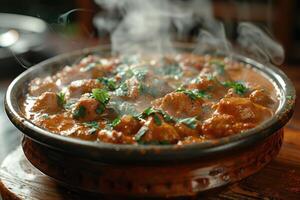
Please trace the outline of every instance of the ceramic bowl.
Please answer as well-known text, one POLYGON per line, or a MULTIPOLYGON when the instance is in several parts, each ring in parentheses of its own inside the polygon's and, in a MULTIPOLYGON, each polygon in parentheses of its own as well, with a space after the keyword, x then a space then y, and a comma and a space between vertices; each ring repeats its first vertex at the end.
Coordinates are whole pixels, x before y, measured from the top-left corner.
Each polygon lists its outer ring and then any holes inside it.
MULTIPOLYGON (((13 123, 24 135, 22 144, 25 155, 34 166, 47 175, 70 187, 106 195, 155 197, 170 196, 183 196, 194 195, 200 192, 238 181, 258 171, 277 155, 281 147, 283 136, 283 128, 292 115, 295 102, 295 90, 291 82, 283 72, 276 67, 270 65, 266 66, 256 61, 246 57, 235 55, 234 59, 250 65, 270 79, 277 88, 280 96, 280 104, 274 116, 255 128, 242 133, 219 139, 198 143, 179 146, 173 145, 121 145, 86 141, 58 135, 40 128, 25 118, 20 108, 23 99, 29 82, 34 78, 42 74, 47 75, 54 73, 65 65, 70 65, 88 54, 109 55, 110 51, 109 45, 98 48, 87 49, 58 56, 38 64, 32 67, 20 75, 12 82, 7 91, 5 101, 5 108, 8 116, 13 123)), ((191 49, 183 45, 177 49, 187 52, 191 49)))

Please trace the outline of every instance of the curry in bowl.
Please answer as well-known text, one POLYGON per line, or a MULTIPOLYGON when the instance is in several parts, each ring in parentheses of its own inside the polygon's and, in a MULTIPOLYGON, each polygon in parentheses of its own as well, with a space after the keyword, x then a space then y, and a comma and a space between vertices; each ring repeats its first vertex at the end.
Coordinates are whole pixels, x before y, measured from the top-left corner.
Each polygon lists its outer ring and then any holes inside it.
POLYGON ((279 100, 277 89, 272 82, 257 70, 246 64, 222 56, 204 56, 189 54, 180 54, 161 57, 145 56, 139 55, 112 57, 101 57, 94 55, 86 56, 77 63, 71 66, 66 66, 53 75, 45 77, 37 77, 30 82, 27 94, 23 102, 22 109, 26 117, 36 125, 56 134, 93 141, 120 144, 155 144, 160 145, 197 143, 240 133, 258 126, 266 120, 272 117, 278 108, 279 100))

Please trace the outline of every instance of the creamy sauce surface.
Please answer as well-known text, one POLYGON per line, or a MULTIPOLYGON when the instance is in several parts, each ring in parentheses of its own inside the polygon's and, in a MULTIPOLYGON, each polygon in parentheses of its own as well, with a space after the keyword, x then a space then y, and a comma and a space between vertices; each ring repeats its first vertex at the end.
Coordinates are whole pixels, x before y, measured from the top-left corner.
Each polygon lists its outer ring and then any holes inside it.
POLYGON ((32 79, 28 87, 28 93, 23 103, 23 109, 25 116, 35 124, 55 134, 87 140, 120 144, 139 144, 143 145, 152 144, 175 144, 179 145, 219 138, 242 132, 255 127, 271 117, 275 112, 278 106, 278 95, 273 84, 263 76, 248 65, 222 57, 203 56, 188 54, 172 55, 159 58, 136 55, 124 57, 111 57, 105 58, 92 55, 86 57, 72 66, 66 66, 54 75, 32 79))

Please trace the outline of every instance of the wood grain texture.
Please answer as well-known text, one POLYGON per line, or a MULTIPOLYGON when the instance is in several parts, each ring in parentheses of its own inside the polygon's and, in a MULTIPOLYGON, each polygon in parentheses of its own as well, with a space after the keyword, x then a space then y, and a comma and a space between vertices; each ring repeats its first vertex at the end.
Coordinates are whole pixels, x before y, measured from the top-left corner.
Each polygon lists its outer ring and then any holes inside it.
MULTIPOLYGON (((266 199, 279 199, 296 200, 300 199, 300 131, 286 129, 283 146, 277 158, 269 164, 262 170, 256 174, 242 181, 229 186, 213 190, 200 194, 196 197, 188 198, 191 199, 239 199, 243 200, 266 199)), ((1 193, 4 199, 23 199, 42 200, 47 199, 51 200, 70 199, 120 199, 116 197, 101 197, 90 194, 82 193, 78 191, 73 191, 57 183, 52 179, 46 176, 34 168, 26 159, 20 147, 8 156, 3 163, 0 171, 1 187, 1 193)), ((178 198, 182 200, 187 198, 178 198)))

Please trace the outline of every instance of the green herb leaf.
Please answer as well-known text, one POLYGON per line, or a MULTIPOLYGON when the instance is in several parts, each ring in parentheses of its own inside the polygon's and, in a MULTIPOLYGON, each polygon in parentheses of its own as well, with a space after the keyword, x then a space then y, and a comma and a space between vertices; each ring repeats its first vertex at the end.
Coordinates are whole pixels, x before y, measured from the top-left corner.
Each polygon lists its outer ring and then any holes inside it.
POLYGON ((43 114, 41 117, 44 119, 49 119, 50 118, 48 114, 43 114))
POLYGON ((182 123, 186 125, 187 126, 192 129, 196 129, 197 125, 197 119, 194 117, 190 117, 192 118, 188 118, 180 119, 179 118, 178 123, 182 123))
POLYGON ((145 125, 141 127, 134 137, 134 138, 138 143, 144 135, 149 129, 147 125, 146 127, 145 125))
POLYGON ((86 108, 83 106, 79 106, 79 108, 75 109, 73 113, 73 118, 78 119, 84 117, 86 114, 86 108))
POLYGON ((148 72, 148 71, 147 67, 141 67, 139 68, 133 68, 132 71, 133 75, 135 76, 137 80, 141 81, 144 80, 148 72))
POLYGON ((90 128, 89 133, 92 134, 96 132, 97 132, 97 129, 98 131, 100 127, 99 126, 98 122, 94 121, 90 121, 92 122, 87 122, 83 123, 86 127, 90 128))
POLYGON ((146 109, 142 112, 147 116, 151 116, 150 115, 155 113, 157 111, 152 107, 150 107, 146 109))
POLYGON ((157 111, 152 107, 149 107, 147 108, 141 113, 134 117, 139 118, 140 118, 144 119, 152 114, 153 114, 157 111))
POLYGON ((65 93, 61 92, 57 94, 57 102, 60 107, 64 107, 65 103, 66 105, 65 93))
POLYGON ((109 102, 110 98, 110 96, 107 90, 103 89, 95 88, 97 89, 93 89, 92 92, 92 97, 96 99, 98 101, 103 104, 107 104, 109 102))
POLYGON ((115 80, 112 78, 102 77, 97 79, 100 83, 104 84, 107 89, 112 91, 117 89, 117 85, 115 80))
POLYGON ((119 88, 115 91, 116 96, 127 96, 128 94, 128 86, 125 82, 121 84, 119 88))
POLYGON ((242 83, 240 82, 232 82, 228 81, 230 82, 225 82, 224 81, 223 86, 233 88, 235 93, 241 95, 245 94, 249 89, 242 83))
POLYGON ((155 124, 159 126, 163 123, 162 122, 158 115, 156 114, 154 114, 153 117, 155 124))
POLYGON ((144 119, 149 116, 152 115, 153 115, 154 119, 154 121, 157 125, 161 125, 162 124, 161 120, 157 114, 161 114, 165 121, 168 122, 176 122, 176 119, 166 113, 165 111, 161 110, 155 109, 152 107, 148 107, 148 108, 143 111, 143 112, 136 116, 134 117, 139 118, 140 118, 144 119))
POLYGON ((179 88, 176 91, 176 92, 180 92, 186 94, 188 96, 193 100, 205 98, 211 98, 211 96, 205 93, 207 92, 195 89, 193 90, 188 90, 183 88, 179 88))
POLYGON ((198 97, 199 98, 211 98, 211 96, 210 95, 205 92, 207 91, 199 90, 193 90, 193 91, 198 97))
POLYGON ((111 128, 112 126, 113 128, 118 125, 121 121, 121 117, 119 116, 113 120, 111 124, 111 128))
POLYGON ((160 114, 161 113, 163 117, 166 122, 176 122, 176 119, 168 114, 164 111, 163 110, 158 110, 160 114))
POLYGON ((96 110, 97 115, 98 114, 102 114, 105 110, 105 105, 101 103, 101 105, 100 103, 97 109, 96 110))

